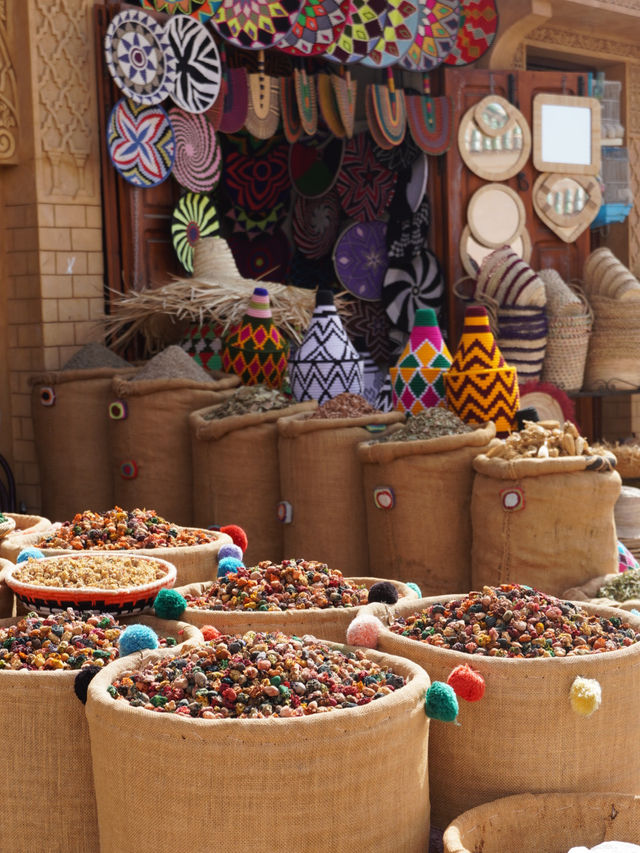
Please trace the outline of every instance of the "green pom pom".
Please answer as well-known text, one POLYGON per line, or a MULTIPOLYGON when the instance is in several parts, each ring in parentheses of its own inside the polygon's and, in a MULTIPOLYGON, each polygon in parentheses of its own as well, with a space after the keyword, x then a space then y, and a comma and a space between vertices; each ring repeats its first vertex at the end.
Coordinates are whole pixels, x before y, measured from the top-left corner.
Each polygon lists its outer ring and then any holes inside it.
POLYGON ((171 589, 161 589, 154 602, 155 613, 159 618, 175 620, 180 618, 187 606, 187 601, 177 590, 171 589))
POLYGON ((445 722, 451 722, 455 721, 458 714, 458 703, 456 695, 453 689, 446 683, 434 681, 427 691, 425 701, 425 711, 428 717, 445 722))
POLYGON ((416 584, 412 582, 406 582, 406 586, 408 587, 417 594, 418 598, 422 598, 422 595, 420 587, 416 584))

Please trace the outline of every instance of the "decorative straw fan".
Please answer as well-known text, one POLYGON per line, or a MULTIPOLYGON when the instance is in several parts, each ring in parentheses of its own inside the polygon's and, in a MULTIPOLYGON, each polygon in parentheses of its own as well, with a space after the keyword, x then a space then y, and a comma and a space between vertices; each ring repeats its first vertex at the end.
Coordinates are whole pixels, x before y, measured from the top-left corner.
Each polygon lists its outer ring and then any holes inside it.
POLYGON ((392 70, 389 66, 387 70, 387 85, 369 84, 366 90, 366 108, 368 125, 378 145, 384 148, 388 148, 400 144, 405 137, 407 120, 404 91, 396 88, 392 70))
POLYGON ((296 68, 294 71, 294 82, 296 97, 300 119, 304 133, 309 136, 313 136, 317 132, 318 116, 318 112, 315 79, 313 75, 309 76, 304 68, 296 68))
POLYGON ((351 75, 348 67, 346 70, 341 66, 339 75, 331 75, 331 82, 334 89, 336 101, 341 121, 345 131, 345 136, 350 140, 353 136, 354 132, 357 88, 357 81, 351 79, 351 75))
POLYGON ((325 73, 318 73, 316 77, 319 110, 321 115, 330 131, 337 137, 341 138, 345 136, 345 132, 336 98, 336 93, 331 80, 332 75, 325 73))
POLYGON ((281 115, 284 135, 288 143, 292 144, 298 140, 301 136, 303 131, 297 101, 293 76, 283 76, 279 78, 280 82, 280 95, 281 115))
POLYGON ((245 68, 230 68, 227 63, 226 50, 223 43, 221 47, 221 54, 223 70, 223 78, 226 89, 222 114, 219 125, 219 130, 224 133, 237 133, 244 125, 248 108, 248 76, 245 68))
POLYGON ((442 155, 449 149, 453 136, 454 125, 453 116, 453 102, 449 96, 432 97, 430 90, 430 82, 428 76, 424 74, 423 81, 424 95, 406 94, 406 102, 407 120, 411 134, 415 142, 425 153, 435 155, 442 155))
POLYGON ((261 139, 267 139, 273 136, 278 128, 280 115, 279 100, 280 87, 278 79, 265 74, 264 50, 259 52, 259 70, 257 74, 250 74, 248 82, 248 106, 245 127, 254 137, 261 139))

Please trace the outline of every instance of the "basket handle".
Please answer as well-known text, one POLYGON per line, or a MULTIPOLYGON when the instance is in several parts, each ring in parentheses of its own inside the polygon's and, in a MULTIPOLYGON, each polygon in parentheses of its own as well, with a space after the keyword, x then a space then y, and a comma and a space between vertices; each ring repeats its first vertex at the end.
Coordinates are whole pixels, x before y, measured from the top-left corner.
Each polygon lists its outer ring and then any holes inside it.
POLYGON ((479 304, 486 308, 489 319, 489 323, 491 330, 495 337, 498 337, 499 326, 498 315, 499 304, 494 298, 485 293, 475 293, 476 280, 468 275, 457 280, 452 287, 454 295, 463 302, 479 304), (472 294, 467 293, 462 286, 469 281, 473 283, 474 286, 472 294))
POLYGON ((579 279, 572 279, 567 282, 567 285, 575 295, 576 295, 583 305, 585 309, 585 313, 589 316, 592 326, 593 326, 595 318, 593 309, 588 300, 583 288, 583 282, 579 279))

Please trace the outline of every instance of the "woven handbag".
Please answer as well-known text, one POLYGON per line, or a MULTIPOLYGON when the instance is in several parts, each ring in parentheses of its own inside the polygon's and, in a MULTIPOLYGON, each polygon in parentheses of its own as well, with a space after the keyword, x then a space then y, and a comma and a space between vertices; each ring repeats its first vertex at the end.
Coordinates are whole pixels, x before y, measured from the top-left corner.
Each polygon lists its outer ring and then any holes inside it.
POLYGON ((544 281, 547 292, 548 337, 542 375, 543 381, 551 383, 568 393, 578 391, 582 388, 590 336, 593 325, 593 312, 581 288, 575 283, 565 283, 555 270, 543 270, 538 273, 544 281))

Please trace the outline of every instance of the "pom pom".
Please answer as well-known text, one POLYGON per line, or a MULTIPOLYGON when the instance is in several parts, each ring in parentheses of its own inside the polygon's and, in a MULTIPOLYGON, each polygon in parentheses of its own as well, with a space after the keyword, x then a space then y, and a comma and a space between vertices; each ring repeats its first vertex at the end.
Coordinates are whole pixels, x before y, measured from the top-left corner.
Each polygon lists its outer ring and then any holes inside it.
POLYGON ((101 667, 95 665, 91 665, 81 669, 76 676, 74 680, 74 690, 76 695, 82 704, 86 704, 87 698, 88 688, 91 681, 101 670, 101 667))
POLYGON ((156 649, 158 646, 158 637, 155 631, 149 627, 144 625, 130 625, 121 633, 118 641, 120 657, 126 656, 142 649, 156 649))
POLYGON ((217 574, 219 578, 224 577, 229 573, 233 573, 237 571, 238 568, 244 567, 243 561, 230 557, 225 557, 219 561, 217 574))
POLYGON ((483 676, 468 665, 464 664, 453 669, 447 680, 447 684, 452 687, 456 695, 460 698, 470 702, 479 701, 483 697, 485 690, 485 682, 483 676))
POLYGON ((221 632, 216 628, 212 625, 205 625, 201 627, 201 632, 205 640, 206 641, 210 641, 215 639, 221 636, 221 632))
POLYGON ((248 539, 244 530, 239 525, 227 525, 220 528, 221 532, 226 534, 232 538, 233 543, 240 547, 243 553, 245 552, 248 545, 248 539))
POLYGON ((218 561, 224 558, 229 557, 241 561, 243 557, 243 551, 237 544, 224 544, 219 549, 217 557, 218 561))
POLYGON ((600 706, 602 698, 601 686, 597 680, 584 678, 579 676, 575 678, 570 690, 570 701, 572 709, 576 714, 585 717, 591 716, 600 706))
POLYGON ((422 598, 422 593, 420 587, 416 584, 412 582, 406 582, 406 586, 416 593, 416 594, 418 598, 422 598))
POLYGON ((179 618, 187 607, 187 601, 177 590, 171 589, 161 589, 158 594, 154 602, 154 607, 156 615, 160 618, 174 620, 179 618))
POLYGON ((37 548, 33 547, 29 547, 22 550, 18 555, 16 559, 16 564, 18 564, 26 561, 30 558, 39 559, 44 558, 44 553, 37 548))
POLYGON ((355 618, 350 624, 347 629, 346 636, 347 644, 355 646, 362 646, 370 648, 376 648, 378 643, 379 634, 380 630, 383 626, 379 619, 372 615, 364 614, 355 618))
POLYGON ((398 591, 394 584, 388 581, 381 581, 373 584, 369 590, 368 598, 368 602, 372 603, 376 602, 388 604, 395 604, 398 600, 398 591))
POLYGON ((445 722, 451 722, 455 721, 459 710, 457 698, 453 688, 442 682, 434 681, 426 692, 425 703, 425 711, 428 717, 445 722))

